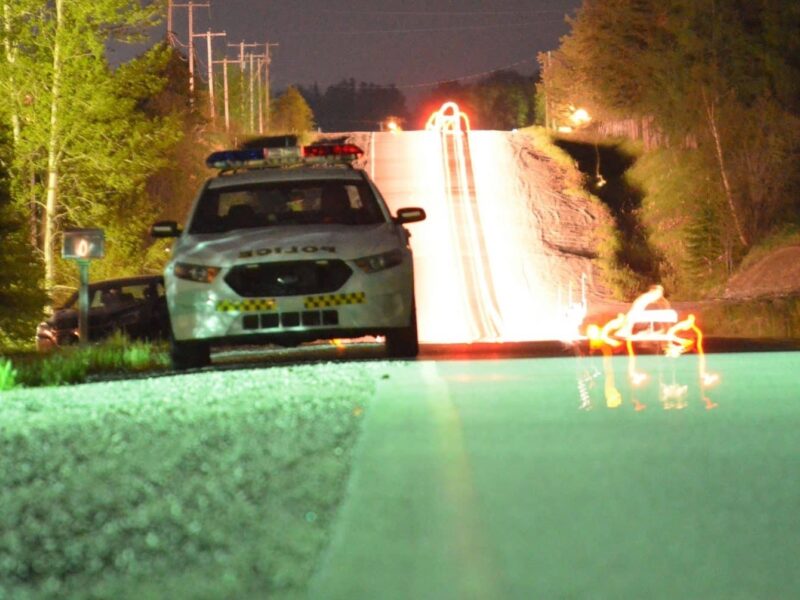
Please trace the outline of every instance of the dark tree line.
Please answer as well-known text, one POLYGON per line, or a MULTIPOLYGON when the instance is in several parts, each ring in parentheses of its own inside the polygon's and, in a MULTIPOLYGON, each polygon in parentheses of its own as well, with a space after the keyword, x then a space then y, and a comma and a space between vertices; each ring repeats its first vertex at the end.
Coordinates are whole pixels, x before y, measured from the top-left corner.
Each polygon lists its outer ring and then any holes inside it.
POLYGON ((526 76, 510 69, 493 73, 473 83, 450 82, 438 86, 425 95, 421 104, 424 113, 423 122, 427 117, 427 113, 447 101, 455 101, 469 116, 473 128, 496 130, 508 130, 532 125, 536 117, 536 83, 538 76, 526 76))
POLYGON ((323 91, 315 84, 300 90, 313 112, 317 125, 324 131, 343 131, 376 130, 390 116, 400 119, 402 126, 409 129, 423 127, 431 112, 447 101, 456 101, 470 117, 473 128, 507 130, 533 124, 535 120, 536 105, 536 76, 526 76, 514 71, 500 71, 471 83, 452 82, 441 84, 421 96, 414 114, 408 109, 405 95, 395 85, 384 86, 347 79, 329 87, 323 91))
POLYGON ((327 132, 342 131, 370 131, 378 129, 388 116, 392 116, 405 121, 408 117, 405 95, 393 85, 383 86, 366 82, 358 82, 351 78, 330 86, 323 92, 317 84, 299 90, 312 110, 316 123, 320 129, 327 132))

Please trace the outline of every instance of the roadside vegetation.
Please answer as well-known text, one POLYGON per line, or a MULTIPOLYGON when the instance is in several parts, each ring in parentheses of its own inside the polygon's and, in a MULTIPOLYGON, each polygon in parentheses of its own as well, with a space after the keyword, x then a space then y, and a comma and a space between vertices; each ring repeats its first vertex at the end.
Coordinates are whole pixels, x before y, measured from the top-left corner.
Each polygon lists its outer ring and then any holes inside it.
POLYGON ((118 333, 106 340, 86 346, 70 346, 43 353, 33 351, 10 353, 4 359, 0 357, 0 390, 18 387, 34 387, 66 385, 84 383, 97 376, 109 377, 118 374, 130 374, 167 370, 170 366, 169 354, 165 343, 155 343, 144 341, 131 341, 122 334, 118 333), (3 375, 4 363, 14 375, 3 384, 3 375))
POLYGON ((619 256, 622 268, 629 268, 640 290, 657 278, 673 297, 714 297, 738 268, 781 240, 794 244, 800 221, 800 65, 797 61, 800 14, 791 4, 775 1, 760 3, 698 3, 686 0, 632 2, 584 0, 558 50, 541 55, 542 80, 538 88, 545 104, 539 115, 551 129, 581 127, 574 122, 578 107, 586 110, 593 120, 560 143, 566 148, 571 145, 579 162, 584 151, 598 148, 608 184, 615 178, 626 189, 610 185, 604 201, 620 203, 632 221, 626 224, 618 219, 623 235, 630 237, 619 256), (614 166, 622 159, 628 160, 623 174, 614 166), (633 190, 640 197, 631 205, 629 192, 633 190))
MULTIPOLYGON (((0 351, 24 351, 45 311, 65 299, 77 286, 78 268, 60 258, 61 234, 67 228, 100 227, 105 231, 105 257, 91 264, 92 280, 161 272, 167 257, 168 241, 153 242, 148 233, 151 223, 160 219, 182 220, 207 172, 203 160, 212 149, 234 145, 255 134, 263 124, 252 112, 253 105, 262 106, 232 68, 230 129, 226 130, 221 118, 210 119, 207 93, 200 85, 191 99, 188 87, 189 75, 185 56, 165 42, 155 43, 138 57, 121 64, 111 64, 108 47, 144 42, 167 11, 165 2, 143 3, 133 0, 84 0, 44 2, 37 0, 0 1, 3 18, 0 28, 0 235, 3 249, 0 257, 0 351)), ((313 127, 313 114, 300 94, 292 87, 273 102, 275 133, 307 131, 313 127)))
POLYGON ((14 390, 0 395, 0 481, 0 598, 303 598, 304 588, 329 537, 332 521, 343 495, 365 404, 374 393, 375 365, 352 363, 203 373, 191 377, 169 377, 58 388, 14 390))
POLYGON ((800 296, 787 296, 740 300, 730 300, 701 303, 697 308, 698 321, 702 326, 704 333, 709 336, 789 339, 800 340, 800 296))

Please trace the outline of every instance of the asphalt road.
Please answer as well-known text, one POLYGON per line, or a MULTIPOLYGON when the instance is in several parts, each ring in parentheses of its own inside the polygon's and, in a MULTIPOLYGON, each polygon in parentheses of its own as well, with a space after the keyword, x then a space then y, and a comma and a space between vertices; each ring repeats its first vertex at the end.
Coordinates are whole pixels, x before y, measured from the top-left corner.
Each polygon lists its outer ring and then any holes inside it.
POLYGON ((635 388, 626 382, 626 359, 576 358, 394 362, 389 366, 366 416, 345 501, 335 527, 333 540, 314 579, 310 596, 316 598, 786 598, 800 589, 800 480, 796 477, 800 419, 800 353, 711 354, 708 367, 721 377, 716 387, 704 389, 698 383, 696 357, 642 357, 637 365, 649 375, 645 385, 635 388), (620 403, 612 403, 609 386, 618 390, 620 403))
MULTIPOLYGON (((565 316, 571 287, 574 301, 580 299, 581 271, 571 268, 575 258, 562 248, 543 242, 551 234, 533 209, 551 213, 562 209, 549 181, 528 168, 521 157, 524 141, 507 132, 483 131, 447 135, 432 130, 396 133, 373 133, 360 140, 366 151, 365 167, 379 187, 392 211, 408 206, 421 206, 428 213, 427 221, 409 226, 415 258, 415 276, 420 338, 423 343, 449 343, 514 341, 556 338, 572 329, 565 316)), ((564 208, 564 223, 558 223, 559 235, 569 237, 568 208, 564 208)), ((585 229, 573 235, 588 239, 585 229)))

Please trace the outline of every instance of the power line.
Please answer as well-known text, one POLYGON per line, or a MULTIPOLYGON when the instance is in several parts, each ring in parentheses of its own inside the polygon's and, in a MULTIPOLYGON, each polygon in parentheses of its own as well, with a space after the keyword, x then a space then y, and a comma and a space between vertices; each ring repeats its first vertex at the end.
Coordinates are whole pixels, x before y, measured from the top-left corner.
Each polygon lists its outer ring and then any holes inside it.
POLYGON ((417 33, 433 33, 463 31, 478 31, 482 30, 527 27, 546 24, 563 23, 563 19, 549 21, 541 20, 526 22, 522 22, 495 24, 468 25, 448 27, 433 27, 398 29, 381 29, 359 30, 342 31, 332 30, 308 31, 307 30, 285 31, 280 32, 281 37, 289 35, 303 35, 303 36, 328 34, 339 35, 402 34, 417 33))
MULTIPOLYGON (((563 9, 557 9, 529 10, 521 9, 519 10, 497 11, 430 11, 396 10, 384 11, 378 10, 358 11, 358 16, 364 15, 411 16, 446 16, 450 17, 465 16, 513 15, 557 14, 566 14, 563 9)), ((345 10, 321 9, 316 12, 320 12, 338 14, 345 14, 345 10)))
POLYGON ((507 65, 489 70, 458 77, 423 83, 409 84, 399 84, 394 86, 403 89, 411 89, 416 88, 431 87, 443 84, 477 78, 499 72, 524 64, 534 61, 536 57, 529 57, 507 65))

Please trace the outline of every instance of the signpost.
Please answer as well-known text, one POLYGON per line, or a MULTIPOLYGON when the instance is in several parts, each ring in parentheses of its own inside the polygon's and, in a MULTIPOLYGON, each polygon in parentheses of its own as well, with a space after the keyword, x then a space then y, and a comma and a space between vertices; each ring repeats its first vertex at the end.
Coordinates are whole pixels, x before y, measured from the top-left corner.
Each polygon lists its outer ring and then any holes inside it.
POLYGON ((69 229, 64 231, 62 253, 63 258, 77 260, 80 276, 79 299, 79 338, 81 345, 89 342, 89 265, 91 260, 104 257, 104 233, 102 229, 69 229))

